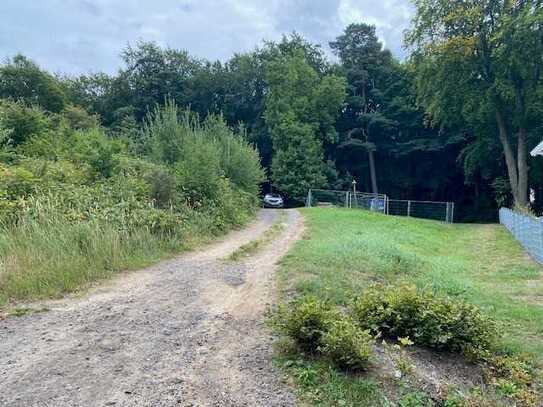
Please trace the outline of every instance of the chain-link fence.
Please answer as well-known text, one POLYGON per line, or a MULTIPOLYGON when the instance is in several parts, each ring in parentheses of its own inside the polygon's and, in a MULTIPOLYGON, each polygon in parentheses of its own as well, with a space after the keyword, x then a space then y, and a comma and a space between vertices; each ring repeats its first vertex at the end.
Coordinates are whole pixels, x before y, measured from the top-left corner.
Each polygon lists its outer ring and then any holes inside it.
POLYGON ((306 207, 327 206, 346 207, 350 207, 350 192, 346 191, 328 190, 314 189, 310 189, 307 196, 306 203, 306 207))
POLYGON ((376 212, 386 213, 386 206, 387 196, 380 194, 374 194, 359 192, 350 192, 349 195, 350 203, 349 207, 370 210, 376 212))
POLYGON ((454 217, 454 203, 450 202, 427 201, 405 200, 397 200, 389 199, 386 213, 390 215, 414 217, 418 218, 431 219, 451 223, 453 223, 454 217))
POLYGON ((537 218, 505 208, 500 208, 499 215, 500 223, 505 226, 531 256, 539 262, 543 264, 543 222, 542 218, 537 218))
POLYGON ((376 194, 360 192, 331 190, 311 189, 308 193, 306 204, 307 207, 331 207, 329 206, 341 207, 365 209, 385 213, 387 196, 382 194, 376 194))
POLYGON ((411 200, 397 200, 389 199, 387 195, 363 192, 343 191, 331 190, 311 189, 308 193, 306 201, 306 207, 328 207, 332 206, 364 209, 391 215, 413 217, 437 220, 450 223, 453 223, 454 217, 454 203, 450 202, 421 201, 411 200))

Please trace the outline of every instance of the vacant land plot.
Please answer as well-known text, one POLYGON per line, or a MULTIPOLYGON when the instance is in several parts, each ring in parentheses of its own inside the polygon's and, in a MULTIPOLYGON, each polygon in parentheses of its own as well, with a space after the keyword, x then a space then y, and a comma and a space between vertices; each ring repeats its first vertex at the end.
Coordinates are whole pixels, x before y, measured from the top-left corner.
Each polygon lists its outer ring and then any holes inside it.
MULTIPOLYGON (((282 261, 281 282, 285 294, 298 293, 314 294, 321 298, 326 298, 339 305, 347 304, 351 296, 360 292, 372 283, 410 283, 422 288, 429 288, 438 293, 458 298, 479 306, 503 324, 500 348, 517 354, 525 353, 539 365, 543 360, 543 269, 526 255, 520 246, 505 229, 498 225, 454 225, 408 218, 389 217, 365 211, 320 208, 303 210, 307 229, 306 235, 282 261)), ((320 379, 337 392, 353 392, 353 382, 349 384, 340 377, 328 372, 328 379, 320 379)), ((333 397, 349 398, 348 394, 333 397)), ((363 386, 359 380, 356 385, 363 386)))

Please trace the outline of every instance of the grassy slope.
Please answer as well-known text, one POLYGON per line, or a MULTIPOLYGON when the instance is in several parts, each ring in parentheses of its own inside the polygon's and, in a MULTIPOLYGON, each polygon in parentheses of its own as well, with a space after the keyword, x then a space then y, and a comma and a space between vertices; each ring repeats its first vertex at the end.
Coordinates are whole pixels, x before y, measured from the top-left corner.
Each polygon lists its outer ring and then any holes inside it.
POLYGON ((308 292, 329 298, 338 303, 344 303, 351 293, 361 290, 370 282, 381 281, 392 282, 405 281, 432 288, 449 295, 460 296, 484 308, 505 324, 505 346, 531 353, 543 362, 543 268, 533 262, 505 229, 498 225, 452 225, 410 218, 390 217, 363 211, 336 209, 315 209, 303 210, 308 230, 306 238, 298 243, 282 263, 282 281, 284 285, 288 284, 303 292, 308 292))
MULTIPOLYGON (((430 287, 442 293, 463 298, 482 307, 503 323, 504 347, 529 354, 536 362, 543 363, 543 268, 531 260, 506 230, 498 225, 452 225, 409 218, 392 217, 356 210, 315 208, 302 210, 306 221, 307 232, 305 236, 282 261, 280 283, 283 290, 315 294, 341 304, 372 282, 410 282, 422 287, 430 287)), ((283 346, 283 355, 278 360, 296 381, 305 399, 312 405, 388 405, 381 390, 387 383, 377 383, 370 378, 348 376, 335 372, 322 363, 300 360, 296 353, 289 354, 288 347, 283 346)), ((410 397, 408 388, 400 392, 410 397)))

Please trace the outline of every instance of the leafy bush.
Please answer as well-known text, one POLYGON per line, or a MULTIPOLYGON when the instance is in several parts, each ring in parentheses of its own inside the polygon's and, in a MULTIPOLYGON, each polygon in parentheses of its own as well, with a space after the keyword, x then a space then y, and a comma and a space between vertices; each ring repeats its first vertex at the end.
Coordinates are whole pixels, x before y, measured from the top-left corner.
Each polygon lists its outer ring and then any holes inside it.
POLYGON ((327 329, 323 334, 320 341, 319 351, 326 356, 338 367, 342 369, 350 369, 361 370, 368 367, 373 351, 373 339, 368 330, 363 330, 350 318, 345 317, 340 319, 329 321, 327 329))
POLYGON ((431 407, 435 405, 432 401, 429 396, 423 393, 419 392, 410 392, 402 396, 402 397, 398 402, 398 407, 431 407))
POLYGON ((95 128, 99 127, 99 119, 97 116, 89 114, 87 111, 77 106, 70 105, 66 106, 62 112, 62 116, 66 121, 69 127, 76 130, 86 130, 95 128))
POLYGON ((300 350, 323 356, 332 364, 341 369, 361 370, 368 367, 373 351, 373 339, 368 330, 363 330, 349 317, 340 312, 328 302, 320 300, 311 296, 305 296, 295 300, 286 306, 281 306, 272 319, 272 323, 280 332, 293 340, 300 350))
POLYGON ((70 152, 77 161, 89 165, 97 178, 102 177, 111 177, 116 171, 118 164, 118 158, 117 154, 121 153, 123 149, 122 143, 108 138, 100 129, 92 129, 85 131, 79 131, 74 134, 71 139, 70 152))
POLYGON ((152 200, 158 207, 165 208, 174 204, 177 193, 176 189, 177 183, 176 177, 165 170, 160 168, 156 168, 148 173, 145 177, 146 181, 149 185, 149 189, 150 197, 152 200))
POLYGON ((37 186, 38 180, 33 173, 24 168, 18 167, 8 167, 0 165, 0 190, 6 199, 15 200, 21 197, 25 197, 31 194, 37 186))
POLYGON ((51 128, 52 124, 48 116, 38 107, 26 107, 23 103, 1 100, 0 103, 0 120, 3 129, 9 130, 9 139, 11 144, 15 146, 19 145, 33 137, 47 133, 51 128))
POLYGON ((163 108, 156 108, 147 118, 143 129, 144 149, 155 162, 175 168, 178 179, 178 186, 193 206, 200 206, 204 201, 221 199, 218 188, 221 179, 227 179, 233 189, 257 195, 260 182, 265 178, 260 163, 258 153, 243 137, 232 132, 221 117, 211 116, 201 123, 193 113, 187 111, 179 112, 175 104, 169 100, 163 108))
POLYGON ((331 320, 338 318, 339 315, 333 309, 329 303, 310 296, 306 296, 295 300, 286 307, 280 307, 273 320, 274 325, 284 334, 293 339, 303 351, 317 352, 322 343, 321 339, 327 330, 331 320))
POLYGON ((523 360, 519 357, 505 355, 499 355, 488 358, 485 371, 487 380, 495 387, 499 394, 517 401, 524 406, 535 406, 542 401, 540 397, 533 387, 534 382, 536 382, 536 376, 533 368, 527 361, 523 360))
POLYGON ((209 115, 203 125, 205 132, 211 136, 218 147, 220 159, 220 165, 224 176, 236 187, 253 195, 257 195, 259 191, 258 186, 265 178, 261 168, 259 156, 255 149, 247 143, 247 135, 244 129, 240 129, 240 134, 233 133, 227 126, 222 117, 209 115))
POLYGON ((477 357, 482 356, 492 348, 497 336, 497 326, 493 319, 483 314, 479 308, 458 300, 454 301, 448 298, 440 298, 429 292, 419 291, 414 286, 384 287, 379 286, 366 290, 364 294, 354 301, 352 307, 354 317, 362 327, 389 337, 409 337, 415 344, 425 346, 439 350, 458 351, 477 357))
POLYGON ((216 200, 220 198, 219 191, 219 184, 221 177, 220 161, 219 157, 220 153, 215 145, 202 138, 194 138, 185 141, 186 156, 176 164, 176 173, 179 180, 179 185, 183 194, 191 206, 199 207, 210 200, 216 200))

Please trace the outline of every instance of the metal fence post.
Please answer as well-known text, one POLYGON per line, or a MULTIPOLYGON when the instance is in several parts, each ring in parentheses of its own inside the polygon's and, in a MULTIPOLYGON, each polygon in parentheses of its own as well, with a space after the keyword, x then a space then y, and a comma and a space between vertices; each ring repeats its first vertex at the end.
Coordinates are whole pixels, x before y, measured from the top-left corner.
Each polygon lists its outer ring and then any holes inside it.
POLYGON ((312 206, 311 199, 311 189, 309 189, 308 194, 306 201, 306 207, 308 207, 308 208, 312 206))
POLYGON ((454 223, 454 215, 455 203, 453 202, 451 202, 451 208, 450 219, 450 223, 454 223))
POLYGON ((409 217, 411 212, 411 202, 412 201, 408 200, 407 212, 407 216, 409 217))
POLYGON ((540 262, 543 261, 543 222, 540 218, 538 222, 539 230, 539 238, 540 242, 539 247, 539 258, 540 262))

